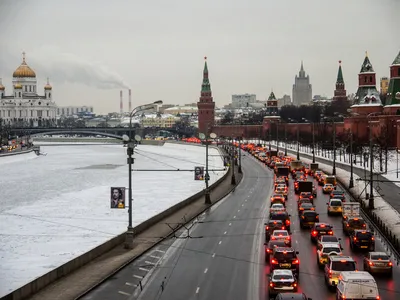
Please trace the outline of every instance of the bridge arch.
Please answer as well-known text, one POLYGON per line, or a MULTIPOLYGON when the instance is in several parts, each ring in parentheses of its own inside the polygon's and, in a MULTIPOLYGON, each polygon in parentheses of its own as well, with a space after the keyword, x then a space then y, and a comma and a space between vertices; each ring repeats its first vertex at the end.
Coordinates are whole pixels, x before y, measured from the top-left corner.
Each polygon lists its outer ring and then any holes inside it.
POLYGON ((72 134, 91 135, 95 135, 93 136, 99 135, 104 137, 108 137, 120 140, 122 140, 122 135, 118 135, 110 133, 95 131, 85 130, 81 130, 67 129, 69 130, 49 131, 44 130, 41 132, 36 132, 29 135, 33 137, 41 135, 53 135, 72 134))

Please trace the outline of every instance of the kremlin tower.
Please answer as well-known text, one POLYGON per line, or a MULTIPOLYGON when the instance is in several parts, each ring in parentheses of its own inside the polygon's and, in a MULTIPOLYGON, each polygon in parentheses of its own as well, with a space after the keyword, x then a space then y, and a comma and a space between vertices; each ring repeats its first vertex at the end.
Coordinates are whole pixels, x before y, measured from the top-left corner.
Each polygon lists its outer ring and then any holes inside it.
POLYGON ((376 74, 370 61, 367 52, 358 77, 359 86, 356 94, 354 103, 351 107, 353 112, 364 115, 367 115, 374 112, 382 112, 382 104, 379 93, 376 87, 376 74))
POLYGON ((215 103, 213 100, 208 74, 207 57, 204 57, 205 61, 203 73, 203 80, 202 85, 201 94, 198 104, 197 102, 198 110, 198 133, 210 134, 211 130, 214 125, 215 117, 214 113, 215 107, 215 103))
POLYGON ((336 88, 334 92, 334 94, 333 101, 344 102, 345 102, 348 100, 347 98, 344 80, 343 77, 342 69, 341 65, 341 61, 339 61, 339 66, 336 84, 336 88))
POLYGON ((385 108, 384 109, 385 114, 389 114, 393 115, 400 114, 398 112, 400 108, 400 51, 390 67, 390 79, 385 108))
POLYGON ((278 101, 275 96, 272 90, 271 93, 267 101, 267 114, 272 116, 273 115, 278 115, 278 101))

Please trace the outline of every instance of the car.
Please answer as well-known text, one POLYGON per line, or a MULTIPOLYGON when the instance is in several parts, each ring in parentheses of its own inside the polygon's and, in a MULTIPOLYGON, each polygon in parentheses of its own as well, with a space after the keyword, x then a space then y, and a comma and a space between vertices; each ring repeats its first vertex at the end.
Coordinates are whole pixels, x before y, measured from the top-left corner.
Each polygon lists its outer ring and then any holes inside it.
POLYGON ((324 271, 325 282, 328 288, 334 288, 337 286, 340 273, 344 271, 357 271, 355 260, 350 256, 345 256, 341 255, 339 256, 328 256, 328 262, 325 264, 324 271))
POLYGON ((368 230, 355 230, 351 233, 350 238, 350 248, 353 250, 364 250, 374 251, 375 249, 375 240, 374 236, 372 232, 368 230))
POLYGON ((276 295, 275 300, 311 300, 313 299, 308 297, 303 293, 280 293, 276 295))
POLYGON ((359 217, 351 217, 343 219, 343 230, 346 235, 350 235, 354 230, 359 229, 366 229, 366 224, 365 220, 359 217))
POLYGON ((317 198, 317 189, 313 183, 313 192, 312 193, 314 198, 317 198))
POLYGON ((291 246, 291 237, 288 231, 286 230, 274 230, 270 237, 271 240, 281 240, 285 241, 285 243, 289 246, 291 246))
POLYGON ((276 179, 275 182, 275 188, 279 185, 283 184, 284 185, 285 185, 286 187, 287 183, 284 177, 280 177, 276 179))
POLYGON ((342 200, 334 198, 331 198, 327 204, 327 214, 329 215, 338 214, 342 214, 342 200))
POLYGON ((273 231, 281 229, 282 230, 286 229, 286 227, 284 225, 283 221, 279 220, 269 220, 268 222, 264 224, 265 226, 265 240, 268 241, 270 240, 270 237, 273 232, 273 231))
POLYGON ((285 205, 285 197, 284 195, 275 193, 275 194, 272 195, 270 203, 271 203, 271 206, 276 203, 280 203, 284 205, 285 205))
POLYGON ((270 214, 274 212, 284 211, 286 210, 285 206, 281 203, 274 203, 270 208, 270 214))
POLYGON ((318 236, 323 235, 333 235, 333 232, 332 227, 330 224, 326 223, 315 223, 311 230, 310 234, 310 238, 312 242, 317 242, 318 236))
POLYGON ((363 260, 363 267, 364 271, 367 271, 372 274, 375 273, 384 273, 389 275, 392 276, 393 268, 393 264, 390 259, 390 256, 388 255, 384 252, 368 252, 365 256, 363 260))
POLYGON ((330 194, 330 198, 336 198, 336 196, 341 197, 345 197, 345 193, 343 191, 339 190, 333 190, 330 194))
POLYGON ((280 292, 297 292, 298 285, 297 280, 292 271, 291 270, 283 269, 275 269, 269 277, 269 298, 274 297, 280 292))
MULTIPOLYGON (((334 235, 322 235, 318 237, 317 244, 317 248, 319 249, 324 243, 335 244, 339 245, 341 248, 341 242, 340 244, 341 238, 339 238, 334 235)), ((343 248, 340 249, 343 250, 343 248)))
POLYGON ((297 203, 298 205, 298 209, 302 203, 308 203, 313 204, 313 203, 310 199, 306 198, 301 198, 303 199, 299 199, 297 203))
POLYGON ((379 294, 379 290, 376 282, 373 276, 369 273, 365 271, 345 271, 340 273, 340 274, 336 290, 336 299, 381 299, 379 294))
POLYGON ((290 219, 291 215, 286 211, 282 211, 278 212, 275 212, 271 214, 270 215, 270 220, 281 220, 284 222, 286 229, 290 232, 291 225, 291 221, 290 219))
POLYGON ((276 247, 288 247, 286 243, 282 240, 271 240, 268 242, 264 243, 265 253, 265 262, 269 262, 270 255, 273 253, 273 249, 276 247))
POLYGON ((270 271, 272 272, 276 269, 289 269, 293 271, 297 278, 299 278, 299 270, 300 262, 297 255, 300 253, 293 248, 289 247, 275 247, 273 250, 272 254, 270 256, 270 271))
POLYGON ((303 198, 307 198, 311 200, 312 202, 314 197, 313 194, 310 192, 301 192, 299 195, 299 200, 303 198))
POLYGON ((320 268, 322 268, 328 261, 328 257, 332 255, 343 255, 341 246, 335 243, 329 244, 331 243, 323 243, 321 247, 318 248, 317 253, 317 263, 320 268))
POLYGON ((282 194, 285 198, 286 199, 288 194, 288 190, 286 186, 287 185, 278 185, 275 189, 275 194, 282 194))
POLYGON ((324 184, 322 190, 324 194, 330 194, 334 189, 334 188, 333 184, 324 184))
POLYGON ((324 174, 323 173, 323 172, 318 170, 316 172, 315 170, 313 177, 314 175, 315 180, 316 179, 324 174))
POLYGON ((303 212, 300 218, 300 226, 302 229, 307 228, 312 228, 315 224, 319 222, 319 214, 315 211, 308 210, 303 212))
POLYGON ((307 211, 312 210, 310 211, 315 211, 315 207, 312 203, 308 203, 304 202, 300 205, 299 205, 298 209, 299 213, 299 217, 301 217, 301 216, 303 212, 303 211, 307 211))

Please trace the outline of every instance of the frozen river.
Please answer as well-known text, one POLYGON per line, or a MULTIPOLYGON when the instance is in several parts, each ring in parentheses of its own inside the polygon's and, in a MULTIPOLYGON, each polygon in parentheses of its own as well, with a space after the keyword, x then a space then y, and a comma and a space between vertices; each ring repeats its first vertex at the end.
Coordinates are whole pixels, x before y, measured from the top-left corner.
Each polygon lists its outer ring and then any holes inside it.
MULTIPOLYGON (((0 184, 1 195, 0 206, 0 297, 106 241, 127 229, 128 210, 110 210, 110 186, 125 187, 129 184, 127 178, 128 173, 126 149, 119 145, 78 145, 76 146, 41 146, 41 150, 48 155, 36 156, 34 153, 0 158, 1 177, 0 184)), ((136 225, 205 188, 204 181, 194 181, 193 172, 133 172, 133 221, 136 225)), ((196 146, 173 144, 166 144, 162 146, 139 146, 135 155, 135 169, 192 169, 196 166, 205 166, 205 148, 196 146)), ((210 149, 210 168, 223 169, 223 162, 217 149, 210 149)), ((226 171, 210 172, 211 184, 222 176, 226 171)))

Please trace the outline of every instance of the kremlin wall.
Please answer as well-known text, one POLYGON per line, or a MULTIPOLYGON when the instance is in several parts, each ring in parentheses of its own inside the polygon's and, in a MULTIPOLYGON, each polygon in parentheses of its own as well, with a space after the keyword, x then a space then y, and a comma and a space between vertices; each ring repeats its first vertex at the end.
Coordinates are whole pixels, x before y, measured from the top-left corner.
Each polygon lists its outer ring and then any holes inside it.
MULTIPOLYGON (((289 137, 296 136, 298 130, 300 136, 310 136, 314 130, 315 136, 332 136, 335 127, 336 136, 341 136, 353 134, 354 141, 360 143, 368 142, 370 136, 384 138, 388 147, 400 147, 400 51, 390 66, 390 78, 385 106, 381 101, 379 92, 376 87, 376 74, 367 53, 358 75, 358 90, 349 111, 349 116, 345 117, 343 122, 328 122, 311 124, 307 123, 288 123, 282 122, 278 114, 266 116, 262 125, 215 125, 214 110, 215 106, 209 81, 207 61, 205 61, 201 94, 198 104, 198 111, 199 133, 208 133, 213 132, 222 137, 236 138, 238 137, 267 139, 270 131, 276 132, 278 125, 280 140, 284 140, 284 133, 289 137), (370 126, 372 131, 368 131, 370 126)), ((343 102, 348 101, 340 61, 333 101, 343 102)), ((267 110, 274 111, 277 106, 276 100, 272 92, 268 102, 267 110)))

